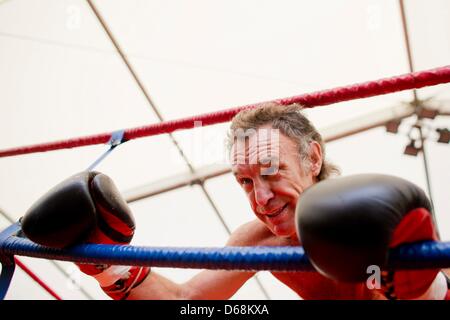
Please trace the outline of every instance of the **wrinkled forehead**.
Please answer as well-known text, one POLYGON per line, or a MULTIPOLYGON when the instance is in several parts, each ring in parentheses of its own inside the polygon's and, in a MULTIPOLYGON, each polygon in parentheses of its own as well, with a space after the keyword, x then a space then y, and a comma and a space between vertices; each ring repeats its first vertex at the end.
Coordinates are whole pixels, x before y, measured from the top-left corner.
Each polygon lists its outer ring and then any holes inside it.
POLYGON ((280 155, 280 133, 278 129, 268 128, 259 128, 257 129, 246 129, 248 130, 236 129, 233 133, 233 142, 230 155, 232 164, 234 165, 241 164, 263 164, 270 160, 279 159, 280 155))

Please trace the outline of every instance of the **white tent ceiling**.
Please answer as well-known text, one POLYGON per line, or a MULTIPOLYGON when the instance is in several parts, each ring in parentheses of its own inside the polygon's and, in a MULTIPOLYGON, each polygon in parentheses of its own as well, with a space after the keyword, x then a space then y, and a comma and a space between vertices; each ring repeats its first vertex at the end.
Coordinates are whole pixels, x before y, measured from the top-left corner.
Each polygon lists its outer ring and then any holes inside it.
MULTIPOLYGON (((93 1, 162 117, 167 120, 359 82, 410 72, 399 3, 391 0, 299 1, 210 1, 204 0, 182 1, 93 1)), ((159 122, 157 117, 88 3, 82 0, 0 1, 0 149, 104 132, 159 122)), ((139 227, 133 244, 171 246, 223 246, 228 235, 199 185, 185 187, 131 203, 139 227)), ((63 179, 84 169, 105 150, 105 145, 4 158, 0 158, 0 208, 17 220, 43 192, 63 179)), ((328 156, 341 167, 344 175, 365 172, 389 173, 406 178, 427 189, 422 157, 403 156, 408 129, 415 120, 413 116, 404 122, 398 135, 387 134, 383 128, 376 128, 327 144, 328 156)), ((190 171, 167 136, 156 136, 131 141, 117 148, 97 169, 112 177, 124 193, 137 187, 178 175, 185 175, 190 171)), ((445 0, 404 0, 414 71, 450 65, 450 3, 445 0)), ((322 131, 331 126, 343 130, 359 124, 351 119, 365 116, 365 121, 377 112, 413 101, 412 90, 378 97, 336 104, 306 111, 314 123, 322 131)), ((224 165, 225 155, 224 142, 227 123, 195 130, 175 132, 174 136, 196 170, 214 164, 224 165)), ((434 143, 436 136, 431 133, 427 148, 433 199, 442 238, 450 241, 449 169, 450 149, 448 145, 434 143)), ((253 218, 247 200, 230 174, 208 179, 204 187, 231 230, 253 218)), ((105 299, 93 280, 83 276, 69 263, 57 263, 84 288, 80 291, 55 265, 45 260, 22 258, 38 275, 65 299, 87 299, 86 292, 93 298, 105 299)), ((18 269, 7 299, 46 299, 52 298, 18 269)), ((418 90, 419 99, 432 98, 433 107, 449 108, 450 100, 450 85, 441 85, 418 90)), ((271 299, 296 299, 296 296, 267 273, 261 273, 259 279, 271 299)), ((252 279, 234 298, 265 298, 258 284, 252 279)), ((163 274, 177 281, 183 281, 199 271, 158 269, 163 274)), ((440 117, 426 122, 433 126, 450 127, 449 117, 440 117)), ((9 223, 0 216, 0 228, 6 227, 9 223)))

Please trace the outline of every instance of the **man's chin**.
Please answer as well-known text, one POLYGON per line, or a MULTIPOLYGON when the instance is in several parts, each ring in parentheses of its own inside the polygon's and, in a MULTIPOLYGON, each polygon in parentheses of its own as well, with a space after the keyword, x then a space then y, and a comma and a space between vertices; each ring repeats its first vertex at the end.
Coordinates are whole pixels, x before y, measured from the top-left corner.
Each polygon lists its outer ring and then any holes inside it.
POLYGON ((281 225, 274 225, 276 226, 271 226, 270 230, 271 230, 273 234, 279 237, 296 237, 296 231, 291 228, 287 228, 281 225))

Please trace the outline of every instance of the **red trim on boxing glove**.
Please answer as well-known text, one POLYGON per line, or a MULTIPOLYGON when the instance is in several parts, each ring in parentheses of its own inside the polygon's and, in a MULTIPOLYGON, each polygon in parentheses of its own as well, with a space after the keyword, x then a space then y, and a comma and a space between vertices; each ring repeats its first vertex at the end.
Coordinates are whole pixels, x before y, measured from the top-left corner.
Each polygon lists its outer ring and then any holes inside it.
POLYGON ((438 240, 431 214, 427 209, 422 208, 418 208, 408 212, 405 216, 397 226, 394 231, 390 245, 391 249, 402 244, 420 241, 431 240, 438 240))
POLYGON ((93 243, 112 244, 129 244, 134 234, 134 228, 132 228, 120 218, 113 214, 106 208, 99 203, 96 203, 97 215, 97 222, 98 228, 94 232, 89 238, 88 241, 93 243))
MULTIPOLYGON (((150 267, 142 267, 132 266, 126 271, 121 271, 122 274, 119 279, 110 285, 102 286, 102 281, 108 282, 108 278, 112 274, 102 277, 104 273, 114 268, 119 268, 123 266, 111 266, 102 273, 95 276, 94 277, 98 280, 103 291, 114 300, 122 300, 126 299, 129 295, 132 289, 136 287, 142 283, 150 273, 150 267)), ((113 278, 116 275, 112 275, 113 278)))
MULTIPOLYGON (((432 217, 430 212, 423 208, 418 208, 408 212, 395 229, 390 244, 390 249, 403 244, 428 240, 438 240, 432 217)), ((424 294, 433 282, 440 269, 428 269, 426 270, 419 270, 397 271, 393 275, 392 283, 395 296, 400 299, 414 299, 424 294)))

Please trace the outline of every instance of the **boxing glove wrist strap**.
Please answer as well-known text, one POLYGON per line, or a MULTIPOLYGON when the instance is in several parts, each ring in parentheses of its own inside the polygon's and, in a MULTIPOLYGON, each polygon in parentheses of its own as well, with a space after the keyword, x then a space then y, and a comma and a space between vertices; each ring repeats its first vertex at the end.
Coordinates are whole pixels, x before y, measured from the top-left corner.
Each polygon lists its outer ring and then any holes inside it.
POLYGON ((129 272, 131 268, 131 266, 124 266, 114 265, 105 269, 100 273, 92 276, 97 280, 101 287, 107 287, 112 285, 116 282, 121 279, 128 279, 129 277, 129 272))
POLYGON ((150 272, 150 267, 124 266, 109 266, 100 273, 93 276, 98 282, 105 293, 115 300, 121 300, 127 297, 132 289, 136 287, 143 282, 150 272))

